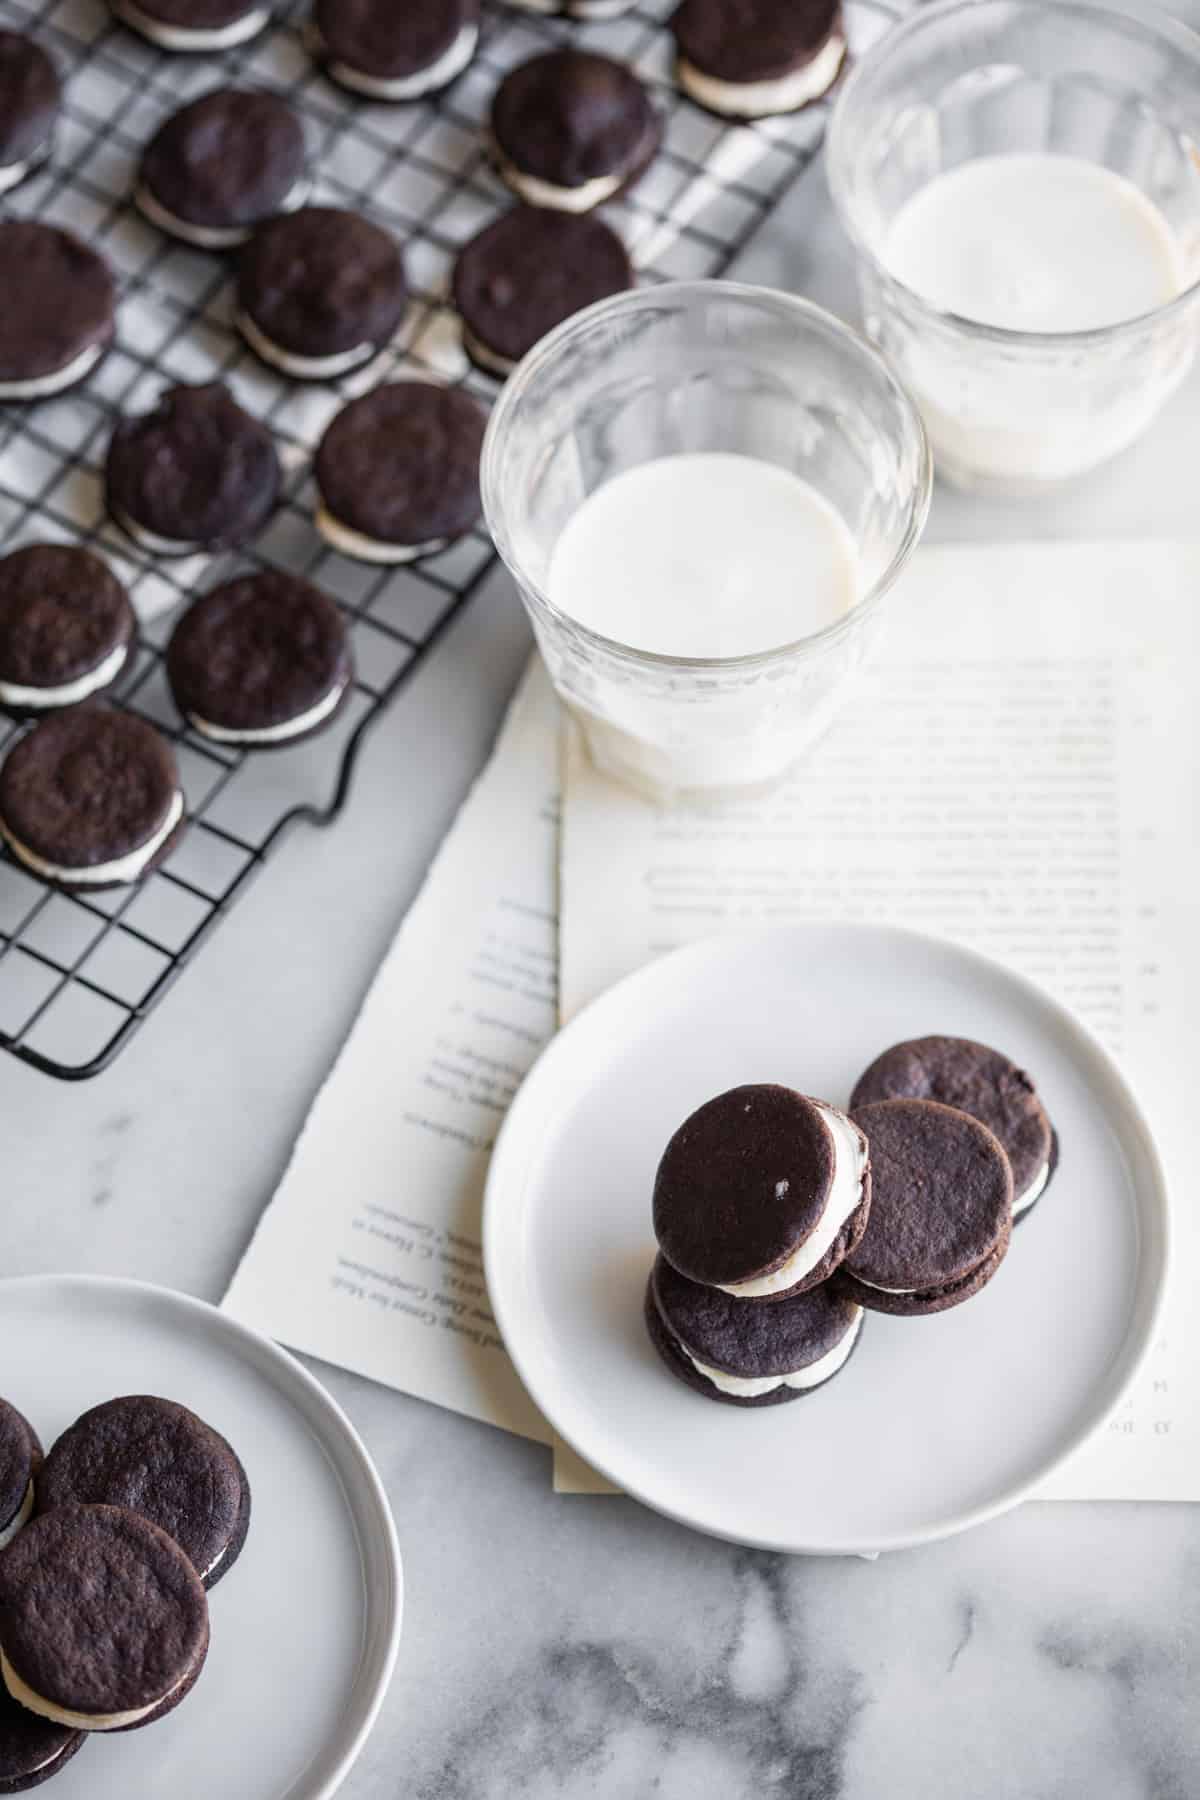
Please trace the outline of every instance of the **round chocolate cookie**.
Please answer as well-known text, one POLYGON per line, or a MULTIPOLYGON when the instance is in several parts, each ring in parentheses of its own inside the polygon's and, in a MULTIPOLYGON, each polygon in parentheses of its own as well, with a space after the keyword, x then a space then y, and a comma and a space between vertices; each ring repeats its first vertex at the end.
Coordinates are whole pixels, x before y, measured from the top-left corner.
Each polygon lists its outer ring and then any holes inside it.
POLYGON ((309 191, 304 130, 298 117, 280 96, 261 91, 224 87, 208 93, 174 112, 152 137, 142 157, 135 197, 139 209, 152 223, 177 238, 203 249, 223 249, 243 244, 262 221, 302 205, 309 191))
POLYGON ((490 373, 505 376, 544 335, 583 308, 634 285, 629 255, 617 234, 599 218, 518 205, 483 229, 459 254, 454 271, 453 298, 461 319, 464 346, 473 363, 490 373))
POLYGON ((183 818, 183 801, 174 754, 168 742, 144 720, 93 700, 47 716, 18 740, 0 767, 0 833, 17 859, 41 877, 68 889, 91 890, 134 883, 162 862, 172 848, 183 818))
POLYGON ((405 314, 408 292, 401 250, 389 233, 352 211, 307 206, 262 225, 240 254, 238 273, 238 326, 253 350, 269 364, 298 379, 331 379, 367 363, 393 336, 405 314))
POLYGON ((52 149, 61 100, 61 85, 56 68, 48 53, 30 37, 14 31, 0 30, 0 194, 11 190, 45 161, 52 149))
POLYGON ((344 619, 337 605, 319 589, 299 577, 276 569, 233 578, 194 602, 175 628, 167 650, 167 672, 176 704, 197 733, 216 741, 262 747, 288 745, 321 729, 333 719, 350 688, 352 663, 344 619))
POLYGON ((137 1513, 165 1531, 185 1552, 206 1587, 212 1587, 230 1571, 242 1548, 249 1527, 251 1496, 244 1469, 228 1442, 186 1407, 154 1396, 136 1395, 113 1399, 86 1412, 54 1443, 37 1476, 36 1493, 39 1514, 73 1503, 118 1505, 137 1513))
POLYGON ((999 1139, 1012 1167, 1015 1219, 1026 1214, 1045 1190, 1058 1161, 1057 1138, 1030 1076, 997 1050, 971 1040, 933 1035, 895 1044, 874 1061, 856 1083, 851 1103, 853 1108, 883 1100, 905 1098, 933 1100, 965 1112, 985 1125, 999 1139))
POLYGON ((995 1136, 969 1115, 933 1101, 896 1099, 855 1107, 852 1117, 869 1141, 872 1169, 872 1205, 866 1232, 833 1278, 838 1292, 871 1310, 900 1315, 923 1315, 947 1310, 978 1293, 1000 1266, 1010 1242, 1012 1218, 1012 1179, 1007 1157, 995 1136))
POLYGON ((528 204, 585 213, 630 186, 645 171, 658 149, 662 125, 645 88, 629 67, 599 54, 561 48, 538 56, 514 69, 501 83, 493 100, 491 126, 501 177, 528 204))
POLYGON ((731 1090, 700 1106, 673 1135, 659 1164, 653 1194, 653 1228, 664 1256, 680 1274, 742 1300, 778 1302, 816 1287, 827 1279, 864 1234, 871 1203, 871 1166, 862 1132, 837 1109, 778 1085, 748 1085, 731 1090))
POLYGON ((0 1551, 12 1541, 31 1516, 34 1502, 34 1480, 42 1460, 41 1444, 31 1425, 12 1404, 0 1398, 0 1551))
POLYGON ((100 360, 113 338, 115 327, 115 291, 112 273, 103 258, 69 233, 53 226, 25 220, 0 220, 0 270, 20 271, 20 280, 5 281, 0 314, 0 401, 30 401, 61 392, 83 381, 100 360))
POLYGON ((82 547, 33 543, 0 558, 0 704, 17 714, 71 706, 110 687, 127 665, 137 626, 126 589, 102 559, 82 547))
POLYGON ((748 119, 792 112, 825 94, 837 78, 847 51, 839 0, 729 0, 683 0, 670 21, 677 48, 676 80, 689 97, 717 116, 748 119))
POLYGON ((274 442, 267 428, 244 411, 222 383, 199 386, 178 386, 167 390, 151 413, 120 420, 112 435, 106 462, 106 498, 110 516, 139 546, 159 556, 178 556, 243 544, 263 527, 277 503, 281 474, 274 442))
POLYGON ((407 380, 383 386, 346 406, 330 424, 316 452, 315 475, 320 501, 316 524, 331 546, 346 555, 369 562, 396 564, 433 554, 467 531, 480 515, 479 461, 486 420, 478 404, 463 390, 424 380, 407 380))
POLYGON ((174 1708, 194 1684, 208 1651, 209 1629, 206 1593, 187 1555, 167 1533, 134 1512, 116 1506, 68 1504, 38 1516, 0 1559, 0 1670, 11 1697, 42 1717, 81 1731, 110 1731, 145 1726, 174 1708))
POLYGON ((344 87, 378 101, 405 102, 445 88, 465 70, 473 58, 479 39, 479 0, 424 0, 420 6, 397 6, 394 0, 317 0, 313 16, 314 48, 331 79, 344 87))
POLYGON ((271 20, 271 7, 260 0, 109 0, 115 17, 161 49, 174 52, 201 54, 230 48, 246 42, 264 30, 271 20))
POLYGON ((859 1339, 863 1309, 827 1284, 767 1307, 688 1280, 659 1255, 646 1288, 645 1317, 650 1337, 671 1372, 701 1395, 727 1404, 760 1407, 800 1399, 832 1379, 844 1366, 859 1339))
POLYGON ((39 1786, 57 1774, 82 1746, 86 1734, 39 1717, 14 1701, 0 1680, 0 1795, 22 1793, 39 1786))

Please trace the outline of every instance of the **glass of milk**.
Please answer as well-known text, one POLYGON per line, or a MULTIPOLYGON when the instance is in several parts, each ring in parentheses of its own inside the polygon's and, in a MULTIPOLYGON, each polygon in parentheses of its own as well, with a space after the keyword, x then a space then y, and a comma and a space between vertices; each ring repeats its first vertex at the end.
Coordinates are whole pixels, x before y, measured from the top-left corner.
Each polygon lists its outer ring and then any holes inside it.
POLYGON ((820 309, 785 294, 718 281, 655 286, 602 301, 548 335, 510 377, 492 413, 481 461, 484 509, 498 549, 517 580, 553 683, 578 718, 596 765, 653 796, 736 793, 767 787, 786 773, 825 726, 870 646, 886 594, 920 537, 929 505, 931 466, 920 417, 884 361, 862 337, 820 309))
POLYGON ((893 362, 923 411, 939 473, 970 489, 1034 495, 1106 461, 1138 438, 1185 374, 1194 355, 1200 271, 1200 37, 1146 6, 1125 13, 1059 0, 955 0, 925 7, 890 33, 857 64, 837 102, 826 149, 835 204, 857 251, 867 330, 893 362))

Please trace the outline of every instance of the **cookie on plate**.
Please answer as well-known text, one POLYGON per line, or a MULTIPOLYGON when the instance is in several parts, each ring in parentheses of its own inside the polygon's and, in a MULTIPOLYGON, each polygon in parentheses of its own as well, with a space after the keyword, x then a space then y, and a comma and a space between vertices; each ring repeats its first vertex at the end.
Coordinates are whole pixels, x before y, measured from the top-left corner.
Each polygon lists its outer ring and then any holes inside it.
POLYGON ((454 81, 470 64, 479 41, 479 0, 424 0, 421 6, 397 6, 394 0, 316 0, 312 25, 312 46, 330 78, 344 88, 378 101, 405 102, 441 90, 454 81))
POLYGON ((16 1702, 0 1680, 0 1796, 26 1792, 53 1778, 69 1761, 84 1743, 84 1733, 39 1717, 16 1702))
POLYGON ((135 616, 125 587, 101 558, 81 547, 56 544, 30 544, 0 558, 0 705, 16 713, 33 713, 73 705, 110 687, 127 665, 135 637, 135 616))
POLYGON ((394 335, 406 312, 408 293, 402 251, 389 233, 354 212, 311 205, 273 220, 258 229, 239 255, 236 323, 249 345, 262 360, 296 379, 319 380, 335 378, 367 364, 394 335))
POLYGON ((0 834, 15 857, 36 874, 69 890, 88 890, 132 884, 158 866, 170 852, 182 824, 184 805, 174 754, 168 742, 143 719, 93 700, 45 717, 17 741, 0 767, 0 834))
POLYGON ((115 285, 106 260, 71 234, 56 227, 22 219, 0 220, 0 269, 21 272, 19 281, 6 281, 0 312, 0 401, 32 401, 64 391, 84 381, 110 346, 115 330, 115 285))
POLYGON ((345 622, 335 602, 311 583, 278 569, 236 577, 210 591, 189 608, 173 632, 167 651, 167 671, 175 702, 194 730, 213 741, 257 747, 290 745, 330 724, 351 687, 352 663, 345 622))
POLYGON ((475 366, 504 377, 545 334, 585 307, 633 286, 634 277, 628 253, 619 236, 600 218, 518 205, 484 228, 458 254, 453 277, 453 299, 461 321, 464 348, 475 366))
POLYGON ((1000 1052, 974 1041, 939 1034, 900 1042, 882 1053, 860 1077, 852 1095, 852 1108, 883 1100, 905 1098, 934 1100, 965 1112, 985 1125, 999 1139, 1012 1167, 1015 1219, 1026 1214, 1044 1192, 1058 1162, 1058 1140, 1031 1077, 1000 1052))
POLYGON ((34 1428, 11 1403, 0 1398, 0 1550, 12 1542, 31 1516, 34 1504, 35 1478, 42 1461, 42 1449, 34 1428))
POLYGON ((316 526, 328 543, 346 556, 373 563, 398 564, 434 554, 465 533, 480 514, 479 463, 486 420, 481 408, 466 391, 426 380, 406 380, 382 386, 346 406, 330 424, 317 450, 314 470, 319 497, 316 526))
POLYGON ((36 1478, 38 1514, 69 1504, 104 1504, 128 1508, 162 1529, 185 1551, 206 1588, 211 1588, 231 1570, 244 1544, 250 1521, 251 1498, 248 1480, 239 1458, 225 1439, 185 1406, 150 1395, 118 1397, 86 1411, 52 1446, 36 1478))
POLYGON ((659 1163, 653 1194, 653 1224, 662 1254, 682 1276, 742 1300, 775 1302, 814 1288, 827 1279, 864 1235, 872 1202, 872 1175, 867 1143, 860 1128, 836 1108, 782 1086, 763 1084, 737 1087, 700 1106, 674 1133, 659 1163))
POLYGON ((262 221, 302 206, 309 193, 304 129, 299 118, 281 97, 261 90, 222 87, 178 109, 161 125, 143 152, 134 198, 140 212, 157 227, 195 247, 218 250, 242 245, 262 221))
POLYGON ((120 419, 110 441, 106 462, 106 501, 111 518, 142 548, 160 556, 181 556, 244 544, 260 530, 275 508, 282 474, 271 432, 239 406, 226 386, 218 382, 200 386, 177 386, 166 390, 151 413, 120 419))
POLYGON ((0 1557, 0 1673, 12 1698, 42 1718, 81 1731, 116 1731, 146 1726, 175 1708, 195 1684, 208 1652, 209 1626, 206 1593, 187 1555, 167 1533, 132 1511, 113 1506, 69 1504, 38 1516, 0 1557))
POLYGON ((651 163, 661 141, 661 122, 644 86, 629 67, 603 55, 562 48, 536 56, 507 74, 492 100, 491 127, 499 173, 508 186, 526 203, 573 212, 587 212, 632 185, 651 163))
POLYGON ((12 190, 47 159, 52 150, 61 100, 61 84, 55 65, 45 50, 29 36, 14 31, 0 30, 0 194, 12 190))
POLYGON ((719 1289, 687 1280, 660 1254, 648 1281, 644 1315, 651 1340, 671 1372, 699 1394, 727 1404, 760 1407, 800 1399, 832 1379, 845 1365, 858 1341, 863 1315, 861 1307, 826 1284, 768 1306, 732 1297, 719 1289))
POLYGON ((670 21, 677 48, 676 75, 680 88, 702 107, 724 118, 755 119, 795 111, 825 94, 837 78, 847 52, 839 0, 790 0, 783 6, 776 0, 683 0, 670 21))
POLYGON ((246 42, 263 31, 270 22, 271 8, 257 0, 109 0, 115 17, 161 49, 173 52, 200 54, 231 48, 246 42))
POLYGON ((1012 1221, 1012 1173, 1002 1146, 988 1129, 965 1113, 930 1100, 895 1099, 855 1107, 852 1117, 869 1141, 872 1167, 872 1203, 866 1231, 833 1277, 839 1292, 870 1310, 913 1317, 943 1311, 975 1296, 997 1272, 1009 1246, 1012 1221))

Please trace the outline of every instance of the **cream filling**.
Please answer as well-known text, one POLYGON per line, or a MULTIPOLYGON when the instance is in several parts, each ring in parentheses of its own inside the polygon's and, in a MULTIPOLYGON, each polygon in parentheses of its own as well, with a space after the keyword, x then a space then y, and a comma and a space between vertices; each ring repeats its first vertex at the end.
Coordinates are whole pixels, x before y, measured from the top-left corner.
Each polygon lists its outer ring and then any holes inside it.
POLYGON ((92 344, 61 368, 39 377, 0 379, 0 400, 29 399, 47 396, 63 391, 81 381, 99 361, 106 348, 106 344, 92 344))
MULTIPOLYGON (((198 248, 217 250, 239 246, 247 241, 253 233, 254 226, 202 226, 180 218, 163 205, 144 183, 139 183, 134 192, 135 204, 148 221, 163 231, 198 248)), ((311 191, 311 181, 302 176, 280 203, 273 216, 293 211, 304 204, 311 191)))
POLYGON ((677 77, 681 88, 700 104, 715 112, 731 117, 752 118, 792 111, 824 94, 837 76, 847 47, 841 36, 833 36, 809 62, 799 69, 779 78, 752 82, 736 83, 707 74, 683 57, 677 60, 677 77))
POLYGON ((826 1354, 799 1370, 782 1376, 738 1377, 709 1365, 696 1358, 681 1340, 677 1340, 695 1369, 722 1392, 750 1399, 772 1392, 782 1386, 798 1390, 811 1389, 836 1374, 847 1360, 861 1330, 863 1314, 862 1307, 857 1307, 854 1319, 840 1341, 826 1354))
POLYGON ((32 158, 19 162, 0 166, 0 193, 6 192, 18 185, 26 176, 34 166, 32 158))
POLYGON ((401 101, 414 99, 448 84, 468 66, 474 55, 479 35, 478 27, 473 21, 464 24, 454 42, 434 63, 408 76, 389 78, 372 76, 340 61, 332 60, 328 64, 329 74, 341 85, 369 97, 384 101, 401 101))
POLYGON ((300 735, 315 727, 334 712, 350 682, 348 676, 305 713, 275 726, 247 729, 223 727, 205 720, 196 714, 188 714, 189 722, 201 735, 218 742, 249 745, 279 743, 300 735))
POLYGON ((406 545, 374 539, 340 522, 322 503, 316 510, 315 523, 318 531, 333 548, 353 559, 374 563, 397 565, 417 560, 437 553, 446 548, 450 540, 445 537, 414 545, 406 545))
POLYGON ((71 682, 52 687, 34 687, 0 681, 0 701, 9 706, 30 709, 64 707, 75 704, 107 685, 115 678, 128 657, 130 645, 123 642, 115 648, 93 669, 71 682))
POLYGON ((127 883, 135 881, 178 824, 183 812, 183 794, 176 790, 165 820, 146 843, 124 856, 104 864, 71 868, 50 863, 22 844, 0 820, 0 832, 18 858, 30 869, 48 879, 66 881, 78 887, 127 883))
POLYGON ((161 48, 171 51, 200 53, 220 50, 241 44, 262 31, 270 20, 270 8, 255 9, 224 27, 205 29, 195 29, 167 24, 154 18, 131 0, 112 0, 112 9, 118 18, 161 48))
POLYGON ((334 378, 357 368, 369 361, 380 347, 372 343, 363 343, 349 350, 322 357, 305 356, 287 351, 265 335, 246 312, 239 310, 236 316, 236 324, 250 346, 264 361, 290 375, 306 379, 334 378))
POLYGON ((33 1481, 31 1478, 17 1512, 7 1525, 0 1529, 0 1550, 8 1546, 14 1539, 29 1519, 33 1511, 35 1490, 33 1481))
POLYGON ((113 507, 110 512, 114 520, 131 540, 150 553, 165 556, 185 556, 203 553, 206 547, 196 540, 185 540, 170 538, 154 532, 140 524, 121 508, 113 507))
POLYGON ((628 171, 594 178, 576 187, 562 187, 523 172, 500 152, 499 171, 503 180, 517 195, 531 205, 573 213, 586 213, 617 193, 628 178, 628 171))
POLYGON ((473 362, 490 371, 502 376, 507 376, 517 365, 517 360, 508 358, 493 350, 482 341, 464 322, 461 326, 462 337, 464 348, 473 362))
POLYGON ((1025 1191, 1013 1201, 1013 1218, 1020 1217, 1038 1199, 1045 1188, 1050 1177, 1050 1164, 1047 1160, 1025 1191))
POLYGON ((222 1562, 228 1553, 229 1543, 227 1542, 204 1570, 199 1572, 201 1580, 207 1580, 222 1562))
POLYGON ((792 1287, 815 1268, 828 1252, 842 1228, 861 1203, 868 1153, 864 1139, 847 1117, 833 1107, 814 1101, 834 1140, 834 1171, 825 1208, 815 1228, 782 1265, 768 1274, 736 1284, 714 1284, 736 1298, 756 1298, 782 1292, 792 1287))
POLYGON ((0 1649, 0 1672, 11 1697, 29 1711, 52 1722, 82 1731, 102 1731, 122 1729, 140 1722, 178 1691, 190 1673, 190 1669, 163 1694, 144 1707, 106 1714, 91 1714, 62 1707, 40 1695, 22 1680, 4 1652, 0 1649))

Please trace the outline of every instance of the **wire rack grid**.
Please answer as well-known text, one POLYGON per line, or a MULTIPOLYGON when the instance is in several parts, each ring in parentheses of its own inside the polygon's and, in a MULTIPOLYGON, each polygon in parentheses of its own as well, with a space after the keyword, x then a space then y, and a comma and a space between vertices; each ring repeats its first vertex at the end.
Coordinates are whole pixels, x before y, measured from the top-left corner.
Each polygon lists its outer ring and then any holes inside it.
MULTIPOLYGON (((462 381, 486 403, 495 387, 467 365, 445 297, 456 250, 509 201, 487 161, 481 130, 495 86, 510 68, 563 37, 628 61, 652 87, 664 114, 664 147, 645 179, 606 215, 628 242, 645 281, 720 276, 820 143, 823 109, 756 127, 724 127, 674 92, 666 20, 673 0, 642 0, 620 19, 595 26, 572 25, 487 0, 477 59, 446 94, 401 108, 357 101, 331 86, 305 48, 304 5, 285 6, 261 40, 218 57, 167 57, 115 23, 102 0, 0 0, 0 26, 31 32, 56 56, 68 88, 55 151, 47 166, 5 198, 4 211, 63 225, 103 250, 121 287, 117 344, 83 390, 28 408, 0 407, 0 555, 24 542, 67 541, 95 545, 129 586, 141 622, 138 650, 114 697, 165 731, 177 748, 190 826, 166 865, 135 889, 67 896, 0 854, 0 1048, 61 1079, 89 1078, 110 1063, 196 954, 285 832, 299 821, 328 825, 344 806, 364 735, 482 582, 494 555, 481 527, 439 556, 394 572, 356 564, 326 548, 313 529, 310 458, 322 431, 345 400, 406 369, 462 381), (233 79, 285 94, 306 124, 318 201, 361 210, 404 240, 413 301, 400 336, 365 372, 319 387, 289 382, 258 365, 233 329, 229 261, 182 247, 145 224, 128 200, 139 152, 162 119, 185 100, 233 79), (355 688, 334 729, 306 744, 264 755, 224 749, 190 734, 171 706, 162 657, 180 603, 243 566, 294 569, 332 593, 346 613, 356 660, 355 688), (278 512, 248 554, 168 561, 145 558, 104 517, 102 463, 116 417, 150 409, 165 384, 219 379, 275 432, 286 475, 278 512)), ((0 719, 0 758, 21 727, 0 719)))

